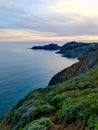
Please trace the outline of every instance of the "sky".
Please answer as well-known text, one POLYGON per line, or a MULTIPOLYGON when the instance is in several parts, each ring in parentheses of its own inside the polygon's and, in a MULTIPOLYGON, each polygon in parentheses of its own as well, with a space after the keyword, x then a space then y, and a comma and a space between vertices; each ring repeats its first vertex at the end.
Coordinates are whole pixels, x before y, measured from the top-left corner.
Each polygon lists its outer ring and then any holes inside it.
POLYGON ((79 41, 98 41, 98 0, 0 0, 0 42, 18 42, 41 41, 74 41, 72 40, 79 41))

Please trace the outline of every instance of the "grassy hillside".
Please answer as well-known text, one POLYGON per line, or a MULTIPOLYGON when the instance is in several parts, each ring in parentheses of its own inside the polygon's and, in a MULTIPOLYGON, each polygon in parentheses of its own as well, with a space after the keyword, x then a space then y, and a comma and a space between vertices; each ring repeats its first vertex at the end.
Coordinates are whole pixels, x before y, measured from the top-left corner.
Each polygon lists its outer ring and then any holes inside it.
POLYGON ((94 67, 85 73, 82 74, 76 77, 74 77, 67 81, 60 84, 49 87, 43 89, 41 88, 34 91, 33 91, 21 100, 1 121, 1 126, 0 130, 11 130, 12 127, 12 130, 98 130, 98 66, 94 66, 94 67))

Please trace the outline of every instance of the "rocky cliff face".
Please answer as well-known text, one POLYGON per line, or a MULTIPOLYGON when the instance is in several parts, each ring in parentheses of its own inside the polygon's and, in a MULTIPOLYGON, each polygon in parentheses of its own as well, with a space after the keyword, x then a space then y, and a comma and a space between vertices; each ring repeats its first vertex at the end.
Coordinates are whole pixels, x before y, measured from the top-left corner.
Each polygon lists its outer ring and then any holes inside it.
POLYGON ((81 62, 76 63, 73 65, 65 69, 58 73, 54 76, 53 77, 50 81, 48 85, 50 86, 53 85, 64 82, 65 81, 69 79, 82 73, 85 72, 91 68, 95 65, 98 65, 98 51, 93 54, 92 55, 90 58, 86 58, 86 59, 79 61, 81 62))

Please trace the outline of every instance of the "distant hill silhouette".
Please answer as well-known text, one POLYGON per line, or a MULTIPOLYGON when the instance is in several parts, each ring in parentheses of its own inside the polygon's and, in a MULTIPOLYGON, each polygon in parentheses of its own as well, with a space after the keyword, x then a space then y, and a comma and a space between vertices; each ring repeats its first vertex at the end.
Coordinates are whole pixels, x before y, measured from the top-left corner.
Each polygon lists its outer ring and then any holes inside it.
POLYGON ((57 50, 61 48, 56 44, 50 43, 52 44, 41 46, 35 46, 30 49, 37 49, 50 50, 57 50))

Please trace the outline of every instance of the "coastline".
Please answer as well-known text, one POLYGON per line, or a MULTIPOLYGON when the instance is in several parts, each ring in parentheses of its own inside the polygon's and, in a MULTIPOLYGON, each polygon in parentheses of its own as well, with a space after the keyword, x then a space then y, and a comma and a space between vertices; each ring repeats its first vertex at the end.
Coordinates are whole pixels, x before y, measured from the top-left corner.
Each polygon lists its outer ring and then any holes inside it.
MULTIPOLYGON (((49 81, 53 75, 66 67, 71 64, 77 62, 76 60, 70 60, 66 58, 62 58, 59 54, 55 54, 56 51, 36 51, 38 50, 34 51, 26 48, 30 47, 29 48, 36 44, 32 43, 28 44, 29 43, 19 43, 21 44, 13 43, 7 43, 1 45, 1 52, 0 50, 1 58, 1 64, 0 68, 2 68, 0 79, 0 98, 1 102, 0 105, 0 109, 2 110, 0 115, 2 116, 3 115, 6 113, 18 103, 21 98, 22 98, 30 92, 35 89, 42 87, 42 88, 47 86, 49 81), (9 59, 7 60, 5 59, 9 57, 9 59), (1 80, 4 79, 4 82, 1 80), (6 49, 5 47, 6 45, 6 49), (4 67, 4 71, 3 69, 4 67)), ((43 45, 43 43, 39 43, 38 45, 43 45)))
MULTIPOLYGON (((98 83, 97 78, 98 80, 98 51, 94 51, 93 53, 90 53, 89 57, 90 58, 86 57, 78 62, 58 73, 60 73, 61 74, 55 74, 58 76, 53 78, 57 80, 57 82, 51 86, 46 86, 48 87, 36 89, 34 90, 23 98, 16 106, 12 108, 12 110, 8 113, 4 117, 7 122, 11 126, 13 130, 17 130, 22 128, 22 130, 33 128, 31 129, 40 127, 40 130, 45 129, 53 130, 57 127, 63 130, 66 128, 74 130, 74 128, 77 130, 80 128, 80 130, 82 130, 83 126, 84 118, 82 118, 81 113, 83 113, 83 117, 85 117, 87 121, 84 126, 84 128, 90 128, 91 126, 91 121, 88 125, 87 123, 92 117, 94 117, 95 122, 93 123, 93 127, 97 129, 97 120, 95 120, 98 116, 97 113, 96 100, 98 96, 97 91, 98 83), (40 125, 41 120, 43 122, 47 122, 52 125, 46 126, 47 125, 40 126, 40 125), (64 81, 60 81, 62 78, 62 74, 65 78, 66 76, 69 77, 62 80, 64 81), (89 115, 88 117, 85 112, 85 111, 86 109, 89 115), (96 105, 92 109, 92 104, 96 105), (28 125, 27 121, 28 119, 29 121, 29 125, 28 125), (58 124, 61 123, 61 125, 58 124), (62 72, 64 73, 63 75, 62 72), (78 124, 79 121, 79 126, 78 124)), ((4 124, 6 126, 5 122, 3 122, 4 124)))

